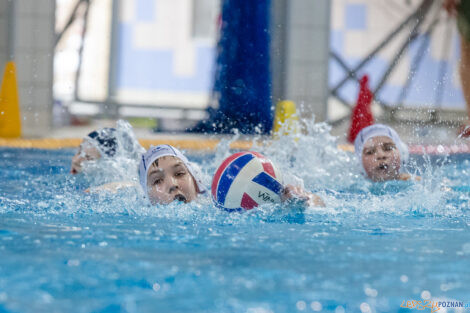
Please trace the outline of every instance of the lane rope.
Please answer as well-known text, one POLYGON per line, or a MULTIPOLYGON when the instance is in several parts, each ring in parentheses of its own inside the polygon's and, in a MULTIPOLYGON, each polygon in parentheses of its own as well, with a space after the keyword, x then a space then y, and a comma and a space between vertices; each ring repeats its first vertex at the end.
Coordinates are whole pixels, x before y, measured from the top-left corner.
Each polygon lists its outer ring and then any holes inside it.
MULTIPOLYGON (((0 138, 0 147, 17 148, 44 149, 55 149, 74 148, 78 147, 82 140, 81 138, 54 139, 55 138, 33 139, 10 139, 0 138)), ((147 149, 152 145, 169 144, 180 149, 200 151, 207 150, 214 150, 220 141, 216 139, 203 139, 199 140, 195 139, 141 139, 139 141, 142 146, 147 149)), ((462 144, 444 145, 409 145, 409 152, 412 154, 427 154, 431 155, 448 154, 466 154, 470 153, 470 144, 460 143, 462 144)), ((240 150, 250 150, 253 144, 252 141, 239 140, 231 143, 230 148, 240 150)), ((354 152, 354 145, 346 144, 340 144, 337 149, 350 152, 354 152)))

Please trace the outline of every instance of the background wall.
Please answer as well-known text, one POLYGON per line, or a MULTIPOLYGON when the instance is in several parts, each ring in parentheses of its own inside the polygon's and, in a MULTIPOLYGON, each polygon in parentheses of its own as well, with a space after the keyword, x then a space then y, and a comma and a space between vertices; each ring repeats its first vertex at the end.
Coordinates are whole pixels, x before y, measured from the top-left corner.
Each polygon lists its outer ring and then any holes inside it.
POLYGON ((11 60, 16 61, 19 93, 21 109, 23 135, 31 137, 42 136, 50 131, 52 124, 52 107, 53 51, 55 15, 55 0, 18 0, 12 1, 0 0, 0 65, 2 77, 5 63, 11 60))
POLYGON ((327 80, 328 74, 329 45, 330 11, 330 0, 297 0, 293 1, 285 0, 273 0, 273 23, 272 28, 273 50, 272 54, 273 74, 273 91, 275 101, 282 100, 292 100, 296 103, 304 118, 316 117, 316 121, 326 120, 328 92, 327 80))
MULTIPOLYGON (((410 14, 423 1, 419 0, 333 0, 332 4, 331 17, 331 50, 339 54, 351 69, 366 57, 368 53, 410 14)), ((436 107, 436 96, 441 67, 445 67, 441 108, 448 109, 464 109, 464 100, 461 92, 458 69, 459 51, 459 41, 454 19, 448 20, 447 14, 443 9, 438 13, 439 21, 433 33, 429 39, 430 43, 426 50, 419 69, 414 79, 408 96, 403 103, 405 107, 436 107)), ((399 94, 406 81, 420 42, 424 35, 420 34, 418 38, 404 54, 400 59, 397 67, 385 85, 379 97, 385 102, 396 106, 399 94)), ((371 61, 359 74, 369 74, 372 89, 377 85, 380 77, 392 60, 402 42, 410 35, 408 26, 408 31, 404 31, 376 56, 371 61)), ((329 85, 333 86, 343 78, 345 73, 338 63, 330 60, 329 85)), ((351 81, 341 89, 340 94, 349 101, 355 101, 358 90, 358 84, 351 81)), ((436 11, 431 11, 422 27, 426 28, 436 11)), ((436 7, 440 9, 441 1, 434 1, 436 7)))
MULTIPOLYGON (((172 107, 205 108, 210 100, 219 14, 219 0, 102 0, 91 2, 87 36, 84 43, 84 56, 78 94, 83 100, 104 101, 110 97, 119 101, 172 107), (114 26, 111 19, 116 3, 120 13, 114 26), (112 36, 113 25, 117 32, 112 36)), ((273 0, 273 100, 292 99, 302 106, 305 116, 315 114, 319 121, 342 110, 328 95, 328 89, 344 77, 345 71, 328 56, 329 48, 340 55, 349 67, 356 65, 396 26, 420 4, 422 0, 318 0, 273 0)), ((55 32, 60 30, 76 0, 0 0, 0 68, 3 74, 4 63, 12 59, 16 61, 24 134, 28 136, 41 136, 47 134, 52 124, 52 85, 57 99, 67 101, 71 100, 75 91, 73 81, 78 65, 77 55, 81 42, 82 25, 78 19, 54 51, 55 32), (53 83, 53 60, 55 67, 55 78, 53 83)), ((454 20, 448 21, 443 10, 438 24, 409 94, 404 103, 405 107, 436 107, 440 69, 445 68, 440 108, 462 110, 464 106, 458 74, 459 44, 454 20), (449 38, 447 25, 451 25, 452 32, 449 38), (445 50, 448 41, 451 49, 445 50)), ((384 101, 394 106, 406 79, 419 45, 414 44, 403 56, 380 95, 384 101)), ((359 74, 370 74, 372 88, 377 85, 379 78, 392 59, 399 45, 410 33, 402 32, 398 38, 377 55, 359 74)), ((352 104, 355 100, 358 90, 357 82, 348 82, 339 93, 352 104)))
MULTIPOLYGON (((110 56, 103 52, 105 47, 111 47, 112 43, 105 44, 104 40, 111 41, 111 36, 102 40, 86 39, 84 52, 96 55, 83 64, 79 94, 82 99, 95 100, 105 100, 106 97, 96 97, 99 93, 108 82, 94 72, 109 65, 100 60, 115 59, 115 75, 109 82, 108 90, 112 92, 111 98, 121 103, 142 104, 171 107, 204 108, 209 104, 212 90, 220 9, 220 0, 127 0, 117 2, 118 18, 115 25, 115 45, 110 56), (95 84, 92 88, 82 88, 91 84, 95 84)), ((306 117, 314 114, 321 120, 325 119, 328 93, 327 83, 328 67, 330 9, 328 0, 315 1, 305 0, 288 1, 284 0, 273 0, 273 25, 271 35, 273 39, 273 50, 272 61, 274 102, 281 99, 292 99, 302 106, 306 117)), ((87 37, 99 38, 93 32, 93 24, 104 23, 104 33, 108 28, 108 15, 104 14, 105 6, 98 7, 92 3, 92 10, 103 12, 89 17, 89 29, 87 37)), ((61 64, 75 64, 76 40, 66 40, 64 49, 58 49, 56 59, 61 55, 61 64)), ((71 82, 63 83, 63 67, 56 66, 56 77, 62 77, 56 81, 56 94, 66 100, 71 93, 71 82)), ((60 14, 65 14, 75 1, 71 0, 60 0, 64 7, 60 14)), ((81 27, 77 26, 70 34, 79 34, 81 27)), ((75 70, 70 66, 66 67, 75 70)))
POLYGON ((193 107, 206 107, 208 103, 213 81, 213 65, 215 56, 216 32, 219 10, 219 0, 176 0, 172 1, 158 0, 137 0, 135 1, 121 1, 119 25, 119 47, 117 68, 116 93, 118 100, 126 102, 147 102, 162 105, 175 105, 193 107))

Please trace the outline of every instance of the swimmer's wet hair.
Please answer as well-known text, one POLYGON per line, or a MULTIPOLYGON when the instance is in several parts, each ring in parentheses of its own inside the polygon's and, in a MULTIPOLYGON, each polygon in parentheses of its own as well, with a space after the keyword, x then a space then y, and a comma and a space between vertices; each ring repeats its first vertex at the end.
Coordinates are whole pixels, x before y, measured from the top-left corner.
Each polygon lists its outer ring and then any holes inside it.
POLYGON ((157 167, 158 167, 158 163, 159 159, 156 160, 151 164, 154 165, 157 167))

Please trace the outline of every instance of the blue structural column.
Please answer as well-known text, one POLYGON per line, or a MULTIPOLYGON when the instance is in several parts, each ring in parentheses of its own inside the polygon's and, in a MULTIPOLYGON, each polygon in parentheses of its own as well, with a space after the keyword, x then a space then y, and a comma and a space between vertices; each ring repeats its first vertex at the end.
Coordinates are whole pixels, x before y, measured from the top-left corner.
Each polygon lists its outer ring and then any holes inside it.
POLYGON ((271 94, 270 51, 270 0, 258 0, 254 1, 238 0, 223 0, 220 36, 217 48, 217 60, 215 68, 214 95, 218 101, 218 108, 209 108, 209 119, 198 124, 192 131, 229 133, 236 129, 242 133, 269 133, 272 127, 273 113, 271 94))

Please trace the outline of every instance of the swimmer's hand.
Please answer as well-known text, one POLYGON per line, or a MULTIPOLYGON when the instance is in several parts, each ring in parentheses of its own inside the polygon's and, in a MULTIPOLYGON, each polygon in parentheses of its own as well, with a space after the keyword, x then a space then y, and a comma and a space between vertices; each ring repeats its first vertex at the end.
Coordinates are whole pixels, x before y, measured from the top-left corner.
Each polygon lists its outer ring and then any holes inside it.
POLYGON ((419 176, 412 176, 411 174, 405 173, 401 173, 399 177, 399 180, 406 181, 412 180, 417 181, 421 181, 421 177, 419 176))
POLYGON ((135 187, 138 185, 136 183, 127 181, 122 181, 120 182, 115 182, 109 183, 99 186, 86 189, 85 192, 90 193, 108 192, 113 193, 117 193, 120 189, 124 188, 128 188, 135 187))
POLYGON ((286 185, 283 190, 281 196, 281 201, 298 200, 302 201, 309 206, 321 207, 325 207, 323 200, 318 196, 312 193, 306 191, 302 188, 298 186, 286 185))

